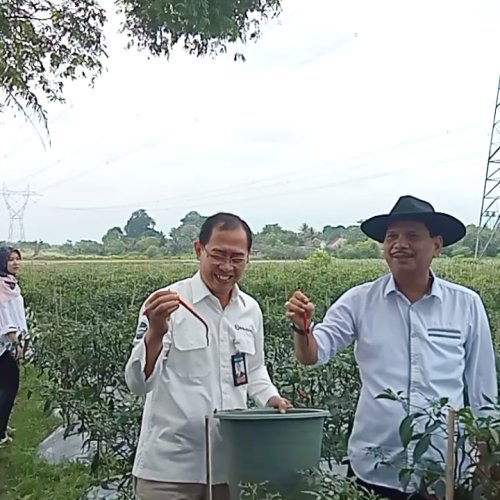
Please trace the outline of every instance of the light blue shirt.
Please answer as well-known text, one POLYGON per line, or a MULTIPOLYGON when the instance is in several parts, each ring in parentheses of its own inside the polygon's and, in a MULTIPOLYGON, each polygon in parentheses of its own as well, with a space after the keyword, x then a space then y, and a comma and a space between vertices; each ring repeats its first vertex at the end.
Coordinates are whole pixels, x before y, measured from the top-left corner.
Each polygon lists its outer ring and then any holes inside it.
MULTIPOLYGON (((377 459, 366 448, 380 447, 391 461, 401 454, 402 446, 399 436, 399 425, 407 414, 402 404, 385 399, 374 399, 388 388, 395 392, 402 391, 402 396, 409 399, 410 405, 428 407, 430 400, 447 397, 451 406, 456 409, 464 407, 465 381, 467 385, 469 403, 474 412, 488 404, 485 396, 497 402, 497 383, 494 350, 486 312, 478 294, 471 290, 435 277, 430 292, 413 304, 398 290, 392 275, 388 274, 376 280, 350 289, 328 309, 322 322, 312 329, 318 346, 318 365, 325 363, 351 343, 355 342, 354 354, 359 368, 362 385, 348 450, 351 466, 356 475, 365 482, 402 490, 396 467, 376 466, 377 459)), ((415 477, 407 487, 408 492, 416 490, 415 477)), ((440 446, 446 457, 446 447, 444 439, 440 446)), ((413 454, 409 452, 405 458, 411 464, 413 454)))

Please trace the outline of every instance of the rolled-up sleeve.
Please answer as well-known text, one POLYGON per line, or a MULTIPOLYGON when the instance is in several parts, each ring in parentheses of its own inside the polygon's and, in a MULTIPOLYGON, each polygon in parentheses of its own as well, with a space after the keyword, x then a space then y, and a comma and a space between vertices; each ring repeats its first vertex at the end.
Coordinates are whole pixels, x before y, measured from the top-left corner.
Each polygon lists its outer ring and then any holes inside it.
POLYGON ((264 345, 264 340, 263 321, 262 314, 259 309, 259 316, 255 341, 255 353, 251 369, 249 369, 248 382, 248 394, 259 406, 264 407, 272 396, 279 396, 279 392, 272 382, 265 364, 264 345))
POLYGON ((466 344, 466 358, 465 377, 467 385, 470 406, 476 415, 481 414, 480 408, 488 406, 492 406, 491 402, 497 403, 498 394, 497 375, 495 353, 491 333, 486 312, 482 301, 478 295, 475 295, 471 308, 468 337, 466 344))
POLYGON ((169 332, 164 337, 162 350, 157 358, 153 371, 147 379, 144 372, 146 363, 146 351, 145 336, 149 327, 147 317, 143 314, 144 304, 140 312, 135 337, 133 343, 133 348, 125 368, 125 381, 130 391, 140 396, 143 396, 152 391, 159 380, 163 364, 162 361, 165 357, 166 351, 169 350, 171 342, 169 332))
POLYGON ((318 358, 316 364, 311 366, 317 366, 325 364, 339 352, 355 340, 356 330, 354 315, 355 308, 359 302, 359 297, 357 297, 357 291, 354 289, 347 292, 343 295, 333 304, 328 309, 322 322, 313 327, 313 333, 318 349, 317 354, 318 358))

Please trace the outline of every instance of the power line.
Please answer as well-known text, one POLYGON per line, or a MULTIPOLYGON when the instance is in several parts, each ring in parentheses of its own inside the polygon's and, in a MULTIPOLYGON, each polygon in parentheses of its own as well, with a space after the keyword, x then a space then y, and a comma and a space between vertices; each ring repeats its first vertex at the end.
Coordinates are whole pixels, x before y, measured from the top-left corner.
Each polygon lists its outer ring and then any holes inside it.
POLYGON ((32 180, 35 177, 47 171, 55 166, 60 164, 64 159, 84 149, 86 146, 84 143, 84 145, 70 153, 55 161, 48 164, 32 173, 27 175, 12 182, 11 184, 17 184, 25 182, 28 180, 32 180))
POLYGON ((157 142, 163 138, 163 135, 152 140, 147 141, 136 147, 123 153, 121 153, 104 162, 104 164, 99 164, 95 166, 85 170, 79 172, 74 175, 64 178, 42 187, 41 190, 45 191, 64 183, 78 178, 107 166, 133 154, 147 146, 153 144, 157 142))
MULTIPOLYGON (((382 152, 428 141, 444 135, 450 135, 472 127, 471 125, 465 125, 452 131, 447 131, 441 134, 434 134, 425 136, 422 138, 412 139, 377 149, 364 154, 342 160, 326 162, 316 165, 308 167, 302 167, 294 171, 290 171, 285 174, 279 174, 265 177, 258 180, 230 185, 225 186, 214 190, 207 190, 191 192, 154 200, 149 199, 125 204, 101 206, 81 207, 50 207, 48 208, 71 211, 81 211, 112 210, 130 208, 169 201, 191 199, 198 201, 209 198, 209 199, 239 192, 245 192, 251 189, 262 189, 268 187, 274 187, 277 181, 281 181, 286 174, 287 181, 277 183, 280 185, 287 184, 301 180, 307 180, 313 178, 311 172, 334 166, 339 167, 347 167, 353 162, 357 160, 364 160, 377 154, 382 152), (299 176, 299 179, 291 179, 295 176, 299 176)), ((352 169, 357 168, 363 168, 369 165, 363 163, 348 167, 352 169)))
MULTIPOLYGON (((29 142, 33 139, 33 135, 32 135, 28 137, 28 138, 21 142, 16 145, 12 150, 7 153, 3 155, 2 159, 6 159, 23 146, 29 142)), ((70 109, 74 107, 71 104, 69 107, 65 109, 60 113, 49 123, 53 124, 54 123, 70 109)), ((42 143, 45 149, 45 145, 42 139, 42 143)), ((39 135, 38 132, 37 135, 39 135)))
POLYGON ((305 66, 322 58, 329 54, 338 50, 342 48, 347 44, 352 41, 350 38, 344 37, 346 38, 341 39, 315 55, 307 58, 293 66, 297 68, 305 66))
MULTIPOLYGON (((413 170, 415 166, 411 166, 389 171, 381 172, 370 175, 365 175, 339 181, 335 181, 327 183, 316 184, 311 186, 302 186, 289 190, 283 190, 281 184, 276 184, 277 191, 244 198, 239 197, 236 199, 217 199, 225 203, 233 201, 254 201, 272 197, 277 198, 285 195, 309 193, 313 191, 320 191, 327 188, 336 187, 359 183, 364 181, 387 177, 413 170)), ((419 172, 427 171, 439 165, 475 156, 481 151, 476 151, 468 154, 452 158, 448 158, 419 168, 419 172)), ((193 203, 196 203, 197 199, 194 199, 190 204, 180 205, 174 205, 169 207, 155 208, 155 211, 168 211, 181 208, 191 208, 193 203)))
MULTIPOLYGON (((377 172, 372 175, 363 175, 347 179, 317 183, 310 185, 301 184, 300 187, 294 187, 289 190, 283 188, 295 181, 287 180, 273 184, 271 192, 264 193, 260 192, 258 195, 252 195, 245 197, 238 195, 235 199, 235 193, 229 191, 224 195, 204 197, 182 197, 183 203, 179 204, 174 204, 164 207, 155 207, 154 211, 168 211, 183 208, 190 208, 195 204, 200 205, 200 201, 207 203, 211 203, 214 199, 218 202, 229 203, 235 201, 253 201, 273 197, 277 199, 283 196, 297 193, 302 195, 314 191, 322 190, 326 188, 337 187, 343 186, 384 177, 388 177, 414 169, 414 165, 396 170, 377 172)), ((479 151, 474 152, 450 158, 446 158, 423 167, 419 168, 419 172, 423 172, 443 164, 460 160, 477 155, 479 151)), ((350 167, 350 171, 357 169, 373 165, 365 162, 350 167)), ((69 209, 62 207, 45 207, 47 208, 65 211, 69 209)), ((88 211, 88 209, 84 208, 79 211, 88 211)), ((140 205, 133 205, 134 208, 140 205)), ((121 208, 129 208, 127 207, 118 207, 121 208)))
MULTIPOLYGON (((64 155, 58 159, 26 175, 11 182, 11 184, 16 184, 23 183, 29 180, 30 181, 35 177, 47 171, 60 164, 65 160, 77 153, 84 150, 92 150, 92 143, 86 142, 75 149, 64 155)), ((71 176, 65 180, 70 180, 75 176, 71 176)), ((85 171, 80 174, 76 175, 82 175, 88 171, 85 171)), ((115 160, 113 159, 107 162, 108 163, 115 160)), ((63 181, 64 180, 56 181, 58 183, 63 181)), ((92 170, 93 168, 89 169, 92 170)))

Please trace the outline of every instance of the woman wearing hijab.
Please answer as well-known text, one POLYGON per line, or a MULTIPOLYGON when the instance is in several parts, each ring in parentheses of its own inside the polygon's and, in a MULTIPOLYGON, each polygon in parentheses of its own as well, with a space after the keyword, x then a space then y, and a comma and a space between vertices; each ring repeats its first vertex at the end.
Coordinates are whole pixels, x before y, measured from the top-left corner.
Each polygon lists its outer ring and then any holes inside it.
POLYGON ((18 361, 23 355, 23 343, 28 339, 27 326, 23 297, 16 276, 20 269, 21 255, 19 250, 8 247, 0 247, 0 446, 6 444, 12 440, 8 433, 8 423, 19 388, 20 375, 18 361))

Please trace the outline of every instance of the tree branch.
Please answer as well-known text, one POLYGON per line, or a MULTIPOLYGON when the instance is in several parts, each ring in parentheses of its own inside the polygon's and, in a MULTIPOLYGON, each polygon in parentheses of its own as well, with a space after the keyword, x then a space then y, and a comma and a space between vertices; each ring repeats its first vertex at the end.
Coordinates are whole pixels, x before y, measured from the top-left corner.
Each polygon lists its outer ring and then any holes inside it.
MULTIPOLYGON (((7 94, 6 103, 9 104, 9 101, 12 100, 14 104, 21 112, 25 118, 33 127, 36 133, 41 141, 45 150, 46 146, 44 140, 35 124, 30 116, 29 116, 24 107, 13 94, 10 89, 5 89, 7 94)), ((33 96, 35 100, 31 105, 41 121, 47 133, 49 140, 50 145, 50 135, 48 127, 48 121, 47 116, 45 111, 38 103, 35 96, 33 96)))

